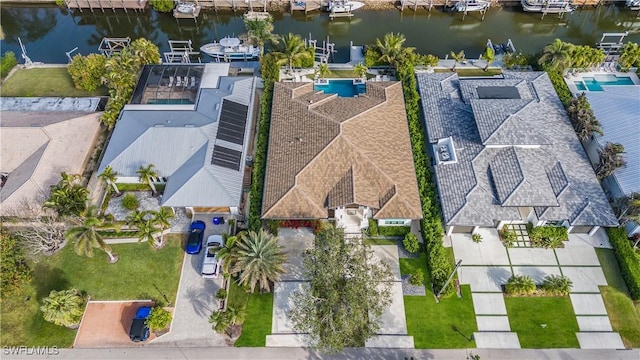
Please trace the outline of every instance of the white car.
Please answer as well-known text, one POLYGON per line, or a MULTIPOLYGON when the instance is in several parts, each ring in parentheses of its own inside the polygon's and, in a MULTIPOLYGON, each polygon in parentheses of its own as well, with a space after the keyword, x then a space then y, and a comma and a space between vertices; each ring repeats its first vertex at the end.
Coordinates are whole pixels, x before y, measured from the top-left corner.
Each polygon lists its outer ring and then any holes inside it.
POLYGON ((217 253, 224 245, 224 241, 222 235, 212 235, 207 238, 205 250, 205 255, 203 261, 202 269, 201 273, 203 278, 217 278, 221 271, 221 262, 217 258, 217 253))

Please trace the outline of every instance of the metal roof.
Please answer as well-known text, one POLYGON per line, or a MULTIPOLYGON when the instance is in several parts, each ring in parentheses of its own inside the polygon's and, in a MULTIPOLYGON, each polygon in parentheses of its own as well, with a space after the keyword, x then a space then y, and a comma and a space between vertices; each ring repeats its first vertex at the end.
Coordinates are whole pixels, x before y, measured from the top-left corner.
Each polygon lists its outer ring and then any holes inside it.
POLYGON ((624 193, 640 192, 640 85, 619 85, 617 86, 602 86, 603 92, 587 92, 586 96, 596 117, 601 124, 604 132, 603 136, 597 135, 596 139, 602 145, 608 142, 624 144, 625 152, 624 157, 627 162, 626 166, 616 170, 614 174, 624 193))

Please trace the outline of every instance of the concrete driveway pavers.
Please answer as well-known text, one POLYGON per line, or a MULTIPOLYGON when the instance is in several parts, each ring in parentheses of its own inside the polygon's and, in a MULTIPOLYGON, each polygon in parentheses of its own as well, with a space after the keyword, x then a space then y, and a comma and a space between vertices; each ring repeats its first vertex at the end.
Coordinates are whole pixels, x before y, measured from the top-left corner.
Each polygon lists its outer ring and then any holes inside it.
POLYGON ((482 242, 478 243, 473 242, 470 234, 451 234, 451 242, 453 247, 456 260, 462 260, 462 265, 469 265, 496 266, 503 265, 508 266, 510 264, 506 249, 499 239, 496 229, 481 229, 477 232, 483 236, 482 242))
POLYGON ((472 297, 475 311, 476 315, 507 315, 506 306, 504 301, 504 297, 502 293, 474 293, 472 297))
POLYGON ((533 279, 536 284, 542 284, 546 276, 551 275, 561 275, 560 267, 556 266, 513 266, 514 275, 528 275, 533 279))
POLYGON ((571 292, 582 293, 590 292, 595 293, 599 293, 599 286, 606 286, 607 282, 604 273, 600 267, 563 267, 562 270, 563 274, 571 279, 573 284, 571 292))
POLYGON ((291 228, 280 228, 278 233, 279 245, 283 246, 285 251, 287 254, 287 260, 284 265, 285 272, 281 277, 281 281, 297 281, 306 280, 303 276, 303 254, 305 250, 313 248, 315 236, 311 228, 299 228, 295 229, 291 228))
POLYGON ((608 315, 601 295, 598 293, 596 294, 570 294, 571 301, 576 315, 608 315))
POLYGON ((511 268, 507 266, 463 266, 458 270, 460 283, 469 284, 472 292, 501 292, 502 290, 501 286, 506 283, 509 278, 512 275, 511 268))
POLYGON ((554 252, 546 249, 538 248, 510 248, 508 251, 511 264, 515 266, 517 265, 536 266, 545 266, 552 265, 557 266, 557 261, 554 252))

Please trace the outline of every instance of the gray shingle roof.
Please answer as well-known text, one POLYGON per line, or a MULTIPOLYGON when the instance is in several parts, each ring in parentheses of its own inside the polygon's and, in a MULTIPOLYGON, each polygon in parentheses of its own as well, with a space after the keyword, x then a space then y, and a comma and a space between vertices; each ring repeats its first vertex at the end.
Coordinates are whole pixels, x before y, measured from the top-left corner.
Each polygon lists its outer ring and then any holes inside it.
POLYGON ((518 73, 506 72, 503 79, 479 79, 461 80, 454 74, 418 74, 418 83, 426 124, 428 142, 435 143, 441 138, 452 137, 458 162, 435 164, 436 181, 443 209, 443 217, 447 225, 474 226, 491 226, 500 220, 520 220, 519 207, 534 207, 540 220, 568 220, 573 225, 591 225, 614 226, 617 222, 552 85, 545 73, 535 72, 518 73), (479 99, 476 88, 486 86, 516 86, 520 99, 479 99))
MULTIPOLYGON (((203 80, 202 86, 217 86, 217 88, 200 88, 197 102, 193 107, 175 106, 181 110, 172 110, 172 105, 153 106, 149 108, 139 105, 124 109, 113 133, 98 171, 101 172, 109 165, 117 172, 119 177, 137 177, 136 172, 141 165, 153 164, 159 176, 168 178, 161 205, 178 207, 193 206, 203 207, 216 206, 238 207, 241 201, 244 166, 237 170, 211 164, 214 145, 224 146, 242 152, 242 165, 247 154, 253 115, 253 94, 255 77, 227 77, 221 76, 217 82, 203 80), (217 139, 218 125, 223 99, 249 107, 245 130, 244 143, 239 145, 217 139)), ((208 64, 205 66, 215 66, 219 64, 208 64)))

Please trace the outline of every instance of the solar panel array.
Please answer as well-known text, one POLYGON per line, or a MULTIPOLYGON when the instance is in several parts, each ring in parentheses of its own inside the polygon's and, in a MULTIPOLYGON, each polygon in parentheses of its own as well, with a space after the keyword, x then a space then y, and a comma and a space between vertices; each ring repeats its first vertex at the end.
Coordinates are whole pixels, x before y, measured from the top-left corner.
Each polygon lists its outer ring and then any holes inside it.
POLYGON ((226 141, 243 146, 244 141, 246 121, 248 110, 248 106, 225 100, 223 100, 218 128, 217 138, 226 141))
POLYGON ((242 152, 224 147, 223 146, 215 145, 213 151, 211 162, 212 165, 216 165, 230 169, 234 170, 239 171, 242 157, 242 152))

